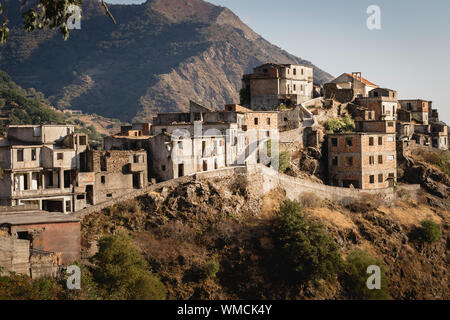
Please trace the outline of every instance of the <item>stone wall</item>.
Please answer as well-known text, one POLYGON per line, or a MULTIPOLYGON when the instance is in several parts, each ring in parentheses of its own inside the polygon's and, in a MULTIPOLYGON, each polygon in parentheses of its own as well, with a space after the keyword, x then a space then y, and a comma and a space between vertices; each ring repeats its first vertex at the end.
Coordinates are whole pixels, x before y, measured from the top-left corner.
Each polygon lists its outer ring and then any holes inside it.
POLYGON ((10 271, 23 274, 30 275, 30 265, 29 261, 30 253, 30 242, 26 240, 17 239, 12 237, 0 237, 0 265, 3 269, 2 275, 7 275, 10 271))
MULTIPOLYGON (((283 189, 286 193, 286 197, 292 200, 297 200, 305 192, 312 192, 324 199, 328 199, 333 201, 350 202, 367 194, 376 195, 388 201, 394 199, 394 193, 393 188, 380 189, 376 190, 368 190, 334 187, 318 183, 281 174, 272 169, 259 165, 249 167, 249 183, 254 183, 253 190, 259 190, 260 195, 264 195, 274 189, 279 188, 283 189)), ((421 187, 420 186, 416 185, 411 188, 417 189, 421 187)))
POLYGON ((339 89, 336 83, 327 83, 325 84, 324 85, 324 94, 325 99, 332 99, 337 101, 341 103, 345 103, 350 102, 354 99, 355 94, 353 89, 339 89))
MULTIPOLYGON (((260 164, 254 165, 230 167, 224 169, 198 173, 167 181, 152 185, 132 193, 124 195, 111 201, 100 204, 83 210, 76 213, 78 217, 82 218, 90 214, 111 206, 118 203, 129 200, 156 190, 166 187, 175 187, 181 184, 198 180, 219 179, 229 179, 238 174, 247 176, 248 188, 252 194, 262 196, 274 189, 280 188, 285 191, 288 198, 294 200, 298 199, 303 192, 313 192, 322 198, 334 201, 348 202, 353 201, 364 195, 369 194, 380 197, 388 201, 394 199, 394 192, 393 188, 380 189, 376 190, 364 190, 329 186, 304 179, 287 176, 260 164)), ((410 191, 420 189, 420 185, 409 185, 405 187, 410 191)))

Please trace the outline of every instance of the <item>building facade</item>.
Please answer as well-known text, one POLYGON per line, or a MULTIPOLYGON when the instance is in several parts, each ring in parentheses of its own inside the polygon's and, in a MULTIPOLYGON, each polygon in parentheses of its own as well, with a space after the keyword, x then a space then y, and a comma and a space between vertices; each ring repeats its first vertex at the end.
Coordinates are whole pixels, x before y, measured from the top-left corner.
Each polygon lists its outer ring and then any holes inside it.
POLYGON ((244 101, 240 101, 254 110, 272 110, 282 104, 288 106, 295 106, 313 98, 313 68, 308 66, 291 64, 280 64, 268 63, 254 68, 253 73, 244 75, 242 80, 243 84, 244 101))
POLYGON ((343 187, 352 187, 363 189, 380 189, 394 186, 397 176, 396 143, 396 131, 395 124, 389 127, 389 121, 361 121, 356 124, 357 130, 363 130, 366 132, 357 132, 334 134, 328 134, 328 164, 329 180, 331 185, 343 187))

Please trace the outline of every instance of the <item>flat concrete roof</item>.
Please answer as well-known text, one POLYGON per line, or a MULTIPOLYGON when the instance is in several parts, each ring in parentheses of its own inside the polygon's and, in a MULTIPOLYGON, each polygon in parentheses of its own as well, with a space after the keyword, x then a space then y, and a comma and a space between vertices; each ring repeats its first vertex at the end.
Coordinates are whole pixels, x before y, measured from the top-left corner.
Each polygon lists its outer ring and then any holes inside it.
POLYGON ((0 213, 0 224, 20 225, 37 224, 54 223, 75 222, 79 222, 80 219, 70 214, 57 213, 42 211, 23 211, 25 212, 0 213))

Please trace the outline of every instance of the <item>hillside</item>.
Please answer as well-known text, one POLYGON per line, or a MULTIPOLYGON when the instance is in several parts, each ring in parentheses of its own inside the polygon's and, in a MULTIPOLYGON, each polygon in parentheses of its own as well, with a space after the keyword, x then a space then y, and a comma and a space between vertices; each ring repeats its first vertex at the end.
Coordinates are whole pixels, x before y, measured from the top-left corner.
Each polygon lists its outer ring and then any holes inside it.
POLYGON ((103 145, 102 137, 119 131, 121 122, 118 120, 105 118, 94 114, 71 115, 55 109, 42 92, 37 91, 33 88, 25 89, 15 83, 7 73, 0 70, 0 136, 5 134, 7 125, 36 124, 65 124, 74 125, 77 132, 82 132, 88 135, 91 145, 95 147, 99 147, 103 145))
MULTIPOLYGON (((0 68, 6 70, 22 87, 33 87, 45 93, 57 108, 71 108, 128 121, 133 119, 148 120, 157 112, 186 110, 190 99, 215 108, 220 108, 226 103, 238 102, 242 75, 258 64, 269 61, 284 63, 300 63, 312 65, 309 61, 302 60, 271 44, 249 28, 227 8, 216 6, 201 0, 150 0, 141 5, 110 5, 110 10, 118 22, 117 26, 107 19, 97 1, 85 0, 84 4, 81 30, 73 30, 68 41, 64 42, 57 31, 45 31, 28 34, 21 30, 19 22, 13 19, 10 41, 0 48, 0 68)), ((322 83, 331 79, 329 74, 316 67, 314 71, 316 82, 322 83)))
MULTIPOLYGON (((294 241, 301 239, 301 235, 296 234, 293 238, 282 238, 282 244, 277 229, 277 221, 280 216, 280 206, 285 199, 284 191, 276 189, 262 198, 254 195, 243 178, 236 175, 235 179, 211 179, 207 181, 190 181, 167 187, 85 217, 81 225, 86 258, 97 251, 97 241, 104 235, 123 232, 130 234, 148 262, 151 272, 157 275, 168 290, 168 299, 349 299, 360 298, 357 286, 349 285, 345 270, 336 273, 334 280, 321 279, 318 283, 300 281, 287 268, 293 261, 279 253, 294 241)), ((314 194, 306 193, 300 197, 301 211, 308 214, 308 225, 325 229, 324 237, 330 236, 343 260, 348 264, 356 250, 362 250, 386 267, 387 293, 391 299, 449 299, 448 285, 449 277, 448 254, 449 207, 447 199, 444 206, 433 205, 441 200, 420 190, 417 194, 398 193, 394 203, 390 204, 370 196, 346 205, 338 202, 321 201, 314 194), (413 234, 423 220, 431 220, 440 226, 441 234, 440 239, 432 243, 418 243, 413 234)), ((303 254, 309 250, 308 245, 300 250, 294 250, 293 254, 298 256, 296 262, 308 270, 319 270, 318 266, 308 268, 308 258, 303 254)), ((322 272, 334 272, 329 264, 322 272)), ((364 285, 366 277, 364 268, 361 275, 364 285)), ((311 263, 316 264, 324 257, 318 257, 311 263)), ((314 243, 314 237, 308 237, 307 243, 314 243)), ((311 250, 312 255, 319 255, 319 251, 311 250)))

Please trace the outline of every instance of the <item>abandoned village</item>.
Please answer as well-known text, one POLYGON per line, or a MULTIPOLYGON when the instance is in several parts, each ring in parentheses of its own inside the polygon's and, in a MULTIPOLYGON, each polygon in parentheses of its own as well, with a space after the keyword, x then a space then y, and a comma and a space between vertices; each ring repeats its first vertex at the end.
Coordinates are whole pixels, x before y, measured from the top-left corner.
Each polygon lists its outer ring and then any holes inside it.
POLYGON ((345 73, 321 87, 314 83, 313 68, 301 65, 267 63, 254 68, 253 73, 242 76, 241 102, 222 106, 214 110, 192 100, 186 113, 161 113, 155 116, 152 123, 136 123, 121 127, 120 132, 104 138, 103 150, 96 150, 89 146, 88 136, 77 132, 71 125, 10 125, 5 138, 0 138, 0 164, 2 175, 0 182, 0 265, 5 273, 11 271, 27 274, 34 278, 56 274, 59 267, 79 260, 81 249, 80 220, 94 210, 99 210, 127 197, 134 197, 159 185, 184 177, 202 174, 214 176, 232 170, 245 170, 262 175, 262 189, 268 191, 276 185, 282 185, 294 199, 297 187, 311 190, 324 198, 352 197, 362 192, 389 196, 397 185, 397 160, 405 157, 416 148, 432 148, 448 150, 448 126, 439 120, 439 116, 431 101, 418 99, 399 100, 397 91, 379 86, 362 77, 361 72, 345 73), (281 161, 277 154, 308 149, 317 152, 325 164, 327 175, 322 181, 286 175, 277 171, 281 161), (327 119, 346 118, 355 123, 352 130, 332 131, 323 127, 327 119))

